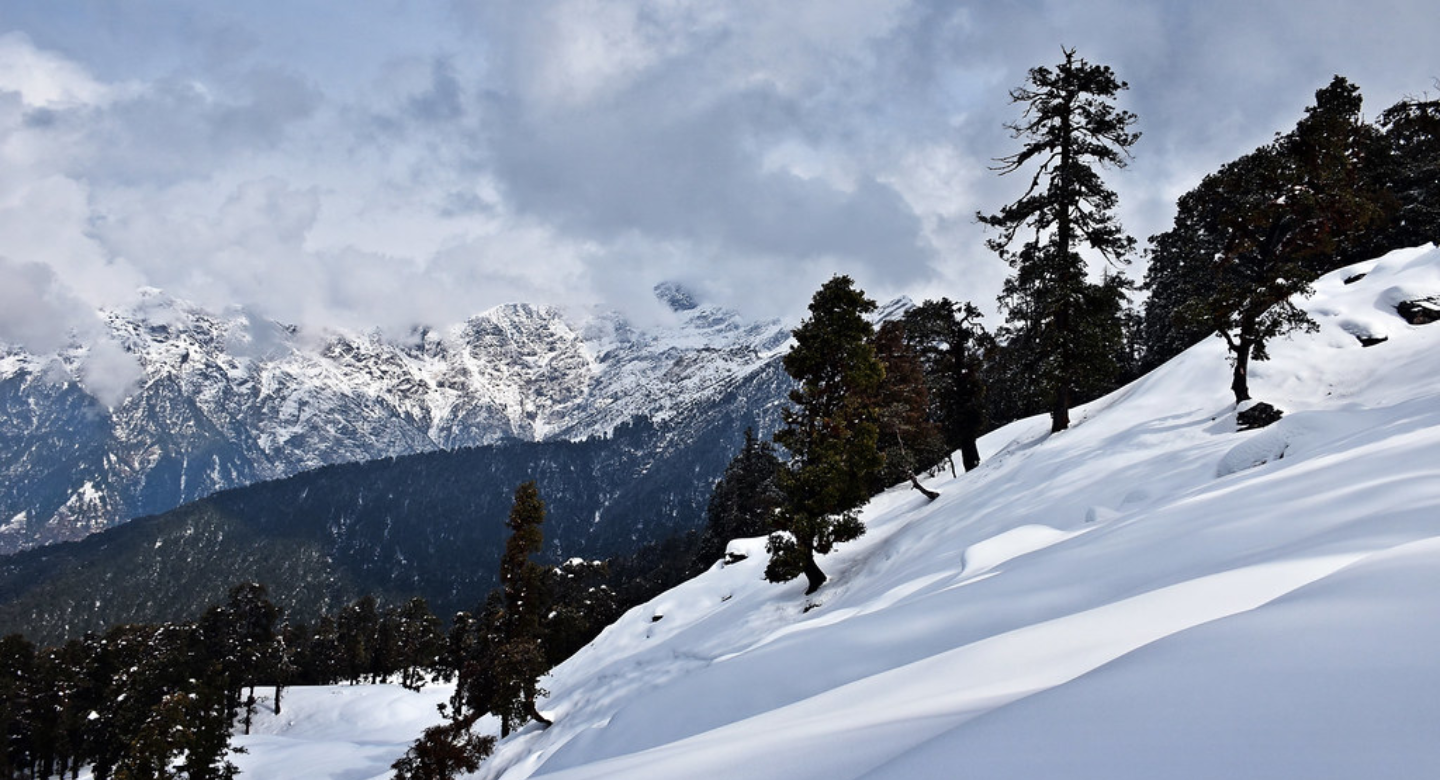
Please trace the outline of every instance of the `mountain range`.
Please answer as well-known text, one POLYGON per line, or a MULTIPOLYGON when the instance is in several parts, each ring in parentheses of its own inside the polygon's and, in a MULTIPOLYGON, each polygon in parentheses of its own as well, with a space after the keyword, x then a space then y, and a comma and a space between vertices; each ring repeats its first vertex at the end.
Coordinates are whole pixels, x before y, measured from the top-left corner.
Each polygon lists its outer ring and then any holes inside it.
POLYGON ((657 453, 675 436, 689 437, 737 393, 759 409, 783 399, 777 361, 790 332, 781 321, 748 322, 731 311, 701 305, 679 285, 661 284, 655 290, 673 316, 666 324, 641 330, 616 313, 569 314, 556 308, 523 304, 502 305, 445 330, 419 329, 400 340, 356 332, 312 334, 235 309, 216 314, 151 289, 132 307, 101 312, 105 333, 48 355, 0 345, 0 554, 82 537, 137 517, 160 513, 228 488, 280 478, 328 465, 517 441, 577 441, 608 434, 622 423, 645 416, 668 433, 656 441, 657 453), (116 383, 116 371, 96 377, 106 344, 123 348, 121 363, 136 374, 122 393, 102 392, 98 385, 116 383), (762 398, 753 396, 755 386, 770 386, 762 398))

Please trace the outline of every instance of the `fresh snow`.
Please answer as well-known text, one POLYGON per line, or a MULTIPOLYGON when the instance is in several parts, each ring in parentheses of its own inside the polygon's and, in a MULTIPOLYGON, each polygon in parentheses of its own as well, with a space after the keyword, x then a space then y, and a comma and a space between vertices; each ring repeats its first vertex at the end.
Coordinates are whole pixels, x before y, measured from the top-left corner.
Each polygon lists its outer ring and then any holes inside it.
MULTIPOLYGON (((630 612, 544 680, 549 729, 533 725, 503 741, 475 778, 579 780, 714 777, 856 780, 927 778, 1440 778, 1440 405, 1440 325, 1409 326, 1394 313, 1395 302, 1440 293, 1440 249, 1400 251, 1326 276, 1304 303, 1321 330, 1279 341, 1251 374, 1252 393, 1287 412, 1274 427, 1237 434, 1223 343, 1213 338, 1129 386, 1075 411, 1072 429, 1050 436, 1047 418, 1019 421, 984 437, 979 470, 929 480, 937 501, 900 487, 873 498, 862 515, 870 531, 820 561, 832 580, 807 600, 801 580, 780 586, 763 581, 763 539, 737 540, 731 550, 748 558, 712 569, 630 612), (1356 332, 1389 340, 1362 348, 1356 332)), ((251 751, 236 760, 254 778, 382 778, 407 741, 437 719, 444 689, 417 694, 379 687, 295 691, 286 728, 236 740, 251 751)))

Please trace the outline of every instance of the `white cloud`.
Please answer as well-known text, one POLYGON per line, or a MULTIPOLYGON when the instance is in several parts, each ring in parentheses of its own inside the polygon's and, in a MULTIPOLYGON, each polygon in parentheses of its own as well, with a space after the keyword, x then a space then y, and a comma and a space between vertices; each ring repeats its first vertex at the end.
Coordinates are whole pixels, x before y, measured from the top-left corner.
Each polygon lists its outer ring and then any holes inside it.
POLYGON ((23 32, 0 33, 0 92, 11 91, 19 94, 27 106, 34 108, 67 108, 79 105, 95 105, 107 101, 114 91, 95 79, 81 66, 55 54, 37 49, 23 32))
MULTIPOLYGON (((1121 101, 1141 117, 1135 163, 1107 178, 1120 193, 1125 226, 1141 238, 1166 227, 1174 197, 1215 167, 1288 126, 1332 72, 1354 77, 1372 114, 1405 93, 1429 89, 1440 67, 1431 47, 1433 10, 1424 3, 1384 0, 1372 11, 1324 0, 1295 20, 1290 3, 1227 1, 1203 6, 1111 0, 1079 10, 1050 2, 958 3, 941 0, 480 0, 418 6, 263 3, 213 7, 173 1, 97 7, 56 0, 17 7, 0 35, 0 244, 12 275, 28 263, 45 267, 50 315, 123 301, 145 284, 214 308, 231 304, 310 326, 446 324, 509 299, 648 311, 650 288, 664 278, 685 281, 715 301, 766 314, 795 314, 829 274, 847 271, 876 296, 943 294, 989 304, 1008 269, 986 250, 973 212, 994 210, 1013 198, 1018 181, 985 170, 991 159, 1015 149, 1002 124, 1017 117, 1006 96, 1032 66, 1055 63, 1063 44, 1114 68, 1133 87, 1121 101)), ((20 326, 16 315, 3 328, 50 344, 53 329, 20 326)))
POLYGON ((121 405, 137 388, 137 384, 143 377, 143 371, 137 359, 116 342, 108 338, 104 338, 92 344, 79 367, 79 381, 86 391, 107 407, 113 409, 121 405))

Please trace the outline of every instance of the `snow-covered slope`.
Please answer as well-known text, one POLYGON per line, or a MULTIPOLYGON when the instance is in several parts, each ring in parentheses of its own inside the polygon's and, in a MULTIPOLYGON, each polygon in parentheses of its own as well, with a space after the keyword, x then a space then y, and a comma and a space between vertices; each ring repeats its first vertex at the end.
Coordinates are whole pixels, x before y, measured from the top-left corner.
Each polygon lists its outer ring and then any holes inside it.
MULTIPOLYGON (((1403 251, 1323 278, 1307 305, 1322 329, 1273 345, 1274 361, 1255 366, 1251 391, 1289 413, 1271 428, 1237 434, 1222 344, 1203 343, 1140 381, 1077 411, 1072 429, 1050 436, 1045 418, 1017 422, 983 439, 984 464, 971 474, 934 479, 938 501, 899 488, 876 497, 863 513, 870 532, 821 561, 833 579, 807 600, 802 583, 766 584, 762 540, 733 542, 747 560, 713 569, 626 615, 544 681, 553 727, 532 726, 502 743, 477 777, 630 780, 697 777, 886 779, 943 778, 1434 778, 1440 772, 1440 388, 1440 324, 1411 327, 1394 314, 1396 302, 1440 294, 1440 250, 1403 251), (1361 330, 1389 340, 1365 349, 1353 334, 1361 330)), ((266 744, 251 738, 249 761, 260 761, 266 744)), ((384 763, 345 777, 386 776, 384 763)))
POLYGON ((0 553, 84 535, 135 516, 161 512, 221 489, 289 475, 324 465, 492 443, 502 439, 584 439, 642 415, 660 424, 718 402, 776 359, 790 332, 780 321, 749 323, 732 312, 698 305, 672 284, 656 290, 673 307, 673 322, 641 331, 613 313, 574 318, 554 308, 515 304, 498 307, 445 331, 423 331, 403 344, 372 335, 333 333, 318 340, 236 310, 219 316, 152 290, 134 308, 103 313, 111 341, 76 345, 55 355, 36 355, 0 345, 0 553), (133 383, 120 394, 126 370, 134 372, 133 383), (109 385, 111 400, 102 404, 100 386, 109 385))

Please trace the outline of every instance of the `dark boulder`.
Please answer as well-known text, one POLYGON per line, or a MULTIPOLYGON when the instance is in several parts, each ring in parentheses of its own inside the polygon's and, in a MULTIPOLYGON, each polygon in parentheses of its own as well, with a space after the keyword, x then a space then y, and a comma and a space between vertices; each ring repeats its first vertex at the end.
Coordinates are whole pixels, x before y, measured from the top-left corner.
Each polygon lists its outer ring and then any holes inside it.
POLYGON ((1403 301, 1396 305, 1396 312, 1411 325, 1422 325, 1440 321, 1440 296, 1432 296, 1408 301, 1403 301))
POLYGON ((1283 415, 1283 411, 1266 402, 1257 402, 1237 412, 1237 428, 1242 431, 1266 427, 1280 420, 1283 415))

